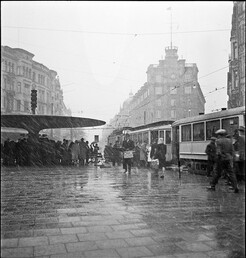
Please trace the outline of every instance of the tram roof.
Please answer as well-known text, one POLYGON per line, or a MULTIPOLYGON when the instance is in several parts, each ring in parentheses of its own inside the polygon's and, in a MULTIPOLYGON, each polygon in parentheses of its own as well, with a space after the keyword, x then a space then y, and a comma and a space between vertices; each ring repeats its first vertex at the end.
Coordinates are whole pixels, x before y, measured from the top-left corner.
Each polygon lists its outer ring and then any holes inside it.
POLYGON ((245 106, 241 106, 243 107, 239 107, 231 109, 224 110, 216 112, 205 114, 197 116, 185 118, 176 121, 171 125, 173 126, 177 126, 177 125, 190 123, 202 121, 208 120, 212 120, 218 118, 226 117, 228 116, 232 116, 240 114, 245 114, 245 106))
POLYGON ((164 121, 160 121, 144 125, 136 127, 134 127, 130 130, 133 131, 135 131, 143 129, 155 127, 160 126, 166 125, 170 125, 175 121, 165 120, 164 121))
POLYGON ((67 116, 57 116, 43 115, 15 114, 1 114, 1 127, 5 127, 20 128, 27 130, 29 132, 38 132, 44 129, 61 128, 69 128, 84 127, 88 127, 104 125, 106 122, 100 120, 88 118, 75 117, 67 116))

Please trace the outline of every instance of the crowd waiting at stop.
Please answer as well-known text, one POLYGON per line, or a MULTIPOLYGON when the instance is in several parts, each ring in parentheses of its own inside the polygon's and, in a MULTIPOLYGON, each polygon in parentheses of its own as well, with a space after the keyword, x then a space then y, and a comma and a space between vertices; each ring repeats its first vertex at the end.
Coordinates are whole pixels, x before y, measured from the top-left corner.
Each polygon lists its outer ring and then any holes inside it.
POLYGON ((82 138, 80 140, 70 141, 64 138, 63 141, 57 141, 50 139, 46 136, 41 136, 34 140, 27 137, 21 138, 15 141, 8 139, 1 145, 1 150, 2 164, 5 166, 26 166, 39 165, 43 166, 56 165, 62 165, 66 166, 73 165, 83 166, 88 165, 90 161, 97 159, 98 153, 98 147, 97 143, 93 142, 90 144, 82 138))

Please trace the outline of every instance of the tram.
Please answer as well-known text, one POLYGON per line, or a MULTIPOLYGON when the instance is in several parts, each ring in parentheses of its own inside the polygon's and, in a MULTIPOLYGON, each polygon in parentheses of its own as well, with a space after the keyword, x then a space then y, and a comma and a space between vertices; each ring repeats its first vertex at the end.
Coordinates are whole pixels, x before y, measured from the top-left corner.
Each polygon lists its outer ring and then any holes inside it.
POLYGON ((211 137, 215 136, 215 132, 219 129, 225 129, 228 135, 232 137, 234 133, 235 129, 237 129, 241 126, 245 126, 245 106, 240 107, 202 115, 182 119, 175 121, 172 125, 172 156, 175 161, 179 160, 181 164, 187 166, 189 172, 193 173, 202 174, 206 174, 207 158, 205 151, 207 145, 210 141, 211 137))

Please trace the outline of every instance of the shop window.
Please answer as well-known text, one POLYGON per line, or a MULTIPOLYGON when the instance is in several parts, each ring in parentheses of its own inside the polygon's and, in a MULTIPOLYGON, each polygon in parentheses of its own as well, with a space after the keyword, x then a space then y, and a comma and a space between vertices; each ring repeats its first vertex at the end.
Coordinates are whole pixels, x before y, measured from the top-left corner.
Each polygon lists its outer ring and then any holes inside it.
POLYGON ((204 123, 196 123, 198 124, 194 124, 193 127, 193 140, 196 141, 204 141, 205 137, 204 136, 204 123))
POLYGON ((191 141, 191 125, 183 125, 181 128, 181 140, 184 141, 191 141))

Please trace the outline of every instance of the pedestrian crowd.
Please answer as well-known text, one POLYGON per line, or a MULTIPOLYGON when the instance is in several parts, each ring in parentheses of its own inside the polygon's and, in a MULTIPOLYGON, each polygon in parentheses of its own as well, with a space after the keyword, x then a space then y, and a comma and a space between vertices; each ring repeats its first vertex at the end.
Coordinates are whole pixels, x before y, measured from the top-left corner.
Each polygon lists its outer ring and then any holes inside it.
POLYGON ((167 147, 163 142, 163 138, 155 139, 152 144, 149 144, 145 141, 141 143, 132 141, 129 134, 126 134, 121 146, 119 141, 117 140, 114 144, 110 143, 109 145, 105 146, 104 153, 104 157, 106 161, 112 162, 113 167, 117 164, 119 167, 122 163, 124 172, 131 173, 131 167, 146 168, 153 168, 157 172, 158 170, 163 172, 163 178, 166 164, 166 157, 167 147))
POLYGON ((211 136, 211 142, 207 146, 205 151, 208 157, 207 173, 207 177, 211 177, 210 186, 206 188, 214 191, 217 184, 220 178, 223 178, 227 180, 226 184, 230 186, 230 189, 234 190, 235 194, 239 192, 238 185, 238 181, 245 180, 245 127, 241 127, 235 130, 233 136, 227 135, 226 130, 222 129, 216 131, 217 138, 211 136))
POLYGON ((57 141, 50 139, 44 135, 37 138, 25 137, 21 138, 15 141, 8 139, 1 145, 1 152, 2 164, 5 166, 26 166, 39 165, 43 166, 56 165, 62 165, 66 166, 73 165, 79 165, 83 166, 88 165, 90 161, 97 159, 99 149, 97 143, 93 142, 89 145, 89 142, 84 140, 82 137, 81 140, 70 141, 64 138, 63 141, 57 141))

